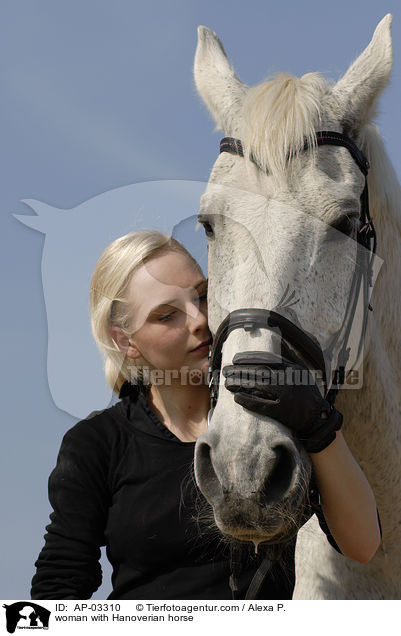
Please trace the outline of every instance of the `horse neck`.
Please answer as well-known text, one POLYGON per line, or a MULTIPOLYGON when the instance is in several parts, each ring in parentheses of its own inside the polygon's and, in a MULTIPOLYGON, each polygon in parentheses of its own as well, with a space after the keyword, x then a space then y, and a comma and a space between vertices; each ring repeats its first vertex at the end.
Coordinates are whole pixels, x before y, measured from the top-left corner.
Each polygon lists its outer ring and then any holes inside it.
MULTIPOLYGON (((399 294, 401 274, 401 191, 395 171, 387 155, 382 141, 378 133, 377 128, 373 128, 367 150, 371 167, 372 177, 369 181, 369 190, 371 202, 371 215, 376 227, 378 242, 377 253, 384 260, 372 294, 373 316, 368 327, 367 341, 368 359, 366 380, 371 384, 374 378, 385 378, 389 382, 388 373, 392 373, 392 379, 400 388, 401 370, 399 362, 401 358, 401 340, 400 335, 401 319, 399 294)), ((387 395, 393 381, 383 395, 386 400, 395 399, 400 404, 400 389, 393 395, 387 395)))
POLYGON ((401 320, 399 286, 401 278, 401 191, 393 168, 385 153, 382 143, 375 140, 370 155, 371 171, 380 177, 370 181, 371 215, 376 227, 378 242, 378 254, 384 261, 380 270, 372 295, 373 312, 369 314, 363 371, 363 387, 358 391, 348 390, 340 391, 337 402, 338 407, 344 414, 344 435, 354 455, 367 477, 375 493, 378 508, 388 537, 398 535, 401 521, 401 502, 399 496, 401 489, 401 447, 400 424, 401 400, 401 341, 400 334, 401 320))

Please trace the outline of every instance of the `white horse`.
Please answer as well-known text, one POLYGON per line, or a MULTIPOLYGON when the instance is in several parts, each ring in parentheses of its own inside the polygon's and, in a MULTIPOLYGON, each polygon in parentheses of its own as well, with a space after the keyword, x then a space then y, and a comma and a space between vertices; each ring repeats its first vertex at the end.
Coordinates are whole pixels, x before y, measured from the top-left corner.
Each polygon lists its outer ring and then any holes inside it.
MULTIPOLYGON (((247 87, 236 76, 216 35, 206 27, 199 27, 194 72, 197 89, 224 135, 242 140, 244 156, 222 151, 214 165, 199 215, 209 240, 209 322, 213 334, 230 311, 245 307, 275 309, 288 288, 296 291, 297 304, 284 313, 316 337, 323 349, 341 326, 352 282, 352 263, 356 242, 344 235, 354 236, 360 212, 359 202, 365 178, 346 147, 316 146, 315 132, 321 130, 343 132, 357 144, 371 164, 368 179, 371 215, 377 230, 378 255, 385 259, 372 294, 373 311, 369 314, 363 366, 363 386, 357 390, 340 390, 335 404, 344 416, 343 432, 350 449, 364 471, 374 491, 382 525, 383 539, 377 554, 369 564, 359 564, 337 553, 328 543, 314 516, 299 531, 296 552, 296 599, 399 599, 401 595, 401 328, 400 293, 401 269, 401 190, 376 126, 372 123, 378 98, 388 82, 392 66, 391 15, 385 16, 378 26, 369 45, 337 83, 330 83, 315 72, 299 78, 281 75, 256 87, 247 87), (331 253, 321 227, 338 228, 344 238, 331 253)), ((213 508, 216 525, 223 533, 240 540, 273 543, 296 533, 303 521, 302 516, 311 470, 308 456, 286 426, 241 408, 221 381, 217 403, 206 433, 198 439, 195 454, 196 482, 213 508)), ((232 330, 223 344, 221 368, 231 363, 236 352, 274 350, 274 335, 266 329, 232 330)))

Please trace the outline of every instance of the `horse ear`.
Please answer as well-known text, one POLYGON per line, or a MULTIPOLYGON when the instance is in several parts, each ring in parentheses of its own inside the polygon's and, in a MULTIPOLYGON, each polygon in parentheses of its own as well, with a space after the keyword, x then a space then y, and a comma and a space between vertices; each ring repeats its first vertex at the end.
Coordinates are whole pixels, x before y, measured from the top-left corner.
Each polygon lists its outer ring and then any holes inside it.
POLYGON ((388 13, 377 26, 371 41, 367 47, 333 88, 333 94, 340 105, 344 119, 359 128, 369 121, 374 115, 374 109, 377 99, 387 84, 391 73, 393 60, 391 31, 392 15, 388 13))
POLYGON ((198 92, 209 109, 216 123, 216 127, 228 134, 234 135, 237 130, 236 122, 240 114, 244 96, 247 88, 238 78, 228 60, 223 47, 216 34, 205 26, 198 26, 198 41, 194 64, 194 74, 195 84, 198 92))

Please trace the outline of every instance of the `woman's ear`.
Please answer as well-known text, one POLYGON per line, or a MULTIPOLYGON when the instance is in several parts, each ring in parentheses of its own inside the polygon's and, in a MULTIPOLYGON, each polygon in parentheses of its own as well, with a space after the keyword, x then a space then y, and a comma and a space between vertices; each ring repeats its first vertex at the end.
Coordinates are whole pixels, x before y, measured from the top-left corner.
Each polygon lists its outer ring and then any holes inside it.
POLYGON ((137 348, 133 342, 129 337, 120 327, 112 326, 110 329, 111 336, 113 340, 121 352, 125 354, 128 358, 135 359, 141 357, 141 352, 137 348))

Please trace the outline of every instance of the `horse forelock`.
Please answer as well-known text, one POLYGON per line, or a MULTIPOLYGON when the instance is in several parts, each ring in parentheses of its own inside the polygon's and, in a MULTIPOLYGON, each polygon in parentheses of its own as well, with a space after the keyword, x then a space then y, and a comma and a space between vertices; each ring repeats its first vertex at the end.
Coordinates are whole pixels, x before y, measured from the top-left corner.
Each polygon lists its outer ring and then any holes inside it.
POLYGON ((315 131, 320 128, 323 117, 322 108, 322 99, 329 89, 329 82, 320 73, 309 73, 299 78, 288 74, 280 73, 270 80, 249 88, 243 104, 243 130, 242 137, 245 153, 254 159, 260 168, 274 175, 282 174, 292 156, 304 148, 305 140, 313 151, 316 146, 316 138, 315 131))

